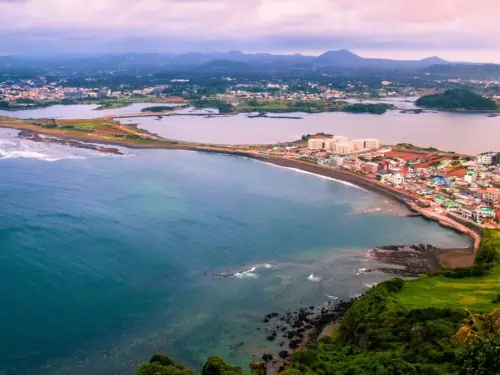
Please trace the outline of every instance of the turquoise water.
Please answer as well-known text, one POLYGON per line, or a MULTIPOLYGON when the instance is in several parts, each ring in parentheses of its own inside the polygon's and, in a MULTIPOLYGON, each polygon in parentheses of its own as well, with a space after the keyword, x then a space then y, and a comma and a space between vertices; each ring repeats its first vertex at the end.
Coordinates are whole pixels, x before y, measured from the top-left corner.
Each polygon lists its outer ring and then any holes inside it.
POLYGON ((0 275, 0 370, 7 374, 133 374, 136 366, 156 351, 167 353, 196 369, 209 354, 221 354, 235 363, 244 365, 268 348, 261 321, 264 314, 328 301, 328 295, 347 298, 386 278, 377 272, 357 277, 355 269, 371 263, 365 250, 377 245, 424 242, 444 246, 467 246, 468 239, 422 219, 397 216, 402 210, 374 194, 334 181, 241 158, 179 151, 133 151, 122 157, 101 156, 95 153, 16 141, 5 134, 0 146, 0 275), (266 263, 273 265, 236 277, 221 279, 205 276, 204 272, 223 271, 266 263), (323 279, 318 284, 307 280, 311 273, 323 279))

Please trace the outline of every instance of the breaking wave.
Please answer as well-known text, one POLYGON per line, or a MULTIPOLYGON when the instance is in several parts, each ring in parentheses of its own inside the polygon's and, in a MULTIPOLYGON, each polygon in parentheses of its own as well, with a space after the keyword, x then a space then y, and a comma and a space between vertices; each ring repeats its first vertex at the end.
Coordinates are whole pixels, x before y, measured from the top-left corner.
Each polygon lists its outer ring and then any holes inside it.
POLYGON ((264 268, 268 269, 274 267, 270 264, 265 263, 267 264, 254 265, 249 269, 248 270, 244 270, 234 273, 233 277, 240 278, 258 278, 258 274, 255 273, 256 270, 260 268, 264 268))
POLYGON ((315 283, 319 282, 323 279, 322 278, 318 276, 314 276, 314 274, 313 272, 310 276, 309 274, 308 280, 315 283))
POLYGON ((0 140, 0 159, 34 159, 42 161, 51 162, 67 159, 85 159, 85 157, 66 153, 63 151, 54 149, 47 147, 41 147, 38 145, 31 145, 26 142, 5 140, 0 140))

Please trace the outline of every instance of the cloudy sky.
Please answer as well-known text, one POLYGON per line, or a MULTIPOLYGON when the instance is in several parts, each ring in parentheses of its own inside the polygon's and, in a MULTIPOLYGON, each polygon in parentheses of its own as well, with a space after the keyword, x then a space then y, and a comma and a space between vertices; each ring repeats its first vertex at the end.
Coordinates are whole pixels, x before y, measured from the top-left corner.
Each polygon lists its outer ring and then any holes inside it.
POLYGON ((240 50, 246 52, 262 52, 318 54, 326 50, 346 48, 365 56, 404 58, 419 58, 436 55, 453 60, 500 62, 500 0, 189 0, 0 0, 0 54, 86 53, 103 52, 171 52, 240 50))

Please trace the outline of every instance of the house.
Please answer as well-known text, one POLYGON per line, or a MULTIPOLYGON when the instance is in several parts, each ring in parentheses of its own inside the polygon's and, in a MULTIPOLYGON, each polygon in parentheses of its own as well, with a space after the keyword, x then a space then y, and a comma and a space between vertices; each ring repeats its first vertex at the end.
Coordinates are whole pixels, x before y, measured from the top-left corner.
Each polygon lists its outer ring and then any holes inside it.
POLYGON ((399 173, 396 172, 389 176, 388 180, 387 178, 387 182, 388 182, 396 186, 397 186, 401 185, 404 181, 404 176, 399 173))
POLYGON ((476 177, 476 172, 472 170, 472 171, 467 172, 464 176, 464 181, 470 184, 472 184, 476 181, 477 175, 476 177))
POLYGON ((474 215, 475 209, 475 207, 471 206, 464 205, 464 206, 459 207, 455 212, 467 219, 472 220, 474 215))

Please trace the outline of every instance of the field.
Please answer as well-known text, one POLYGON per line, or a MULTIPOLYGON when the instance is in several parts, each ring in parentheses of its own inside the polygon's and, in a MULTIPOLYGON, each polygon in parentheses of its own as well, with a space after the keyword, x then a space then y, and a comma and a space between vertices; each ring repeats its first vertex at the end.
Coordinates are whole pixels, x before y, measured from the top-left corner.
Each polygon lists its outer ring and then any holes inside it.
POLYGON ((63 119, 58 119, 22 120, 4 117, 0 117, 0 127, 14 128, 21 130, 27 130, 44 134, 63 137, 72 137, 76 139, 86 139, 94 141, 111 142, 122 141, 128 144, 145 143, 143 142, 156 144, 168 142, 155 135, 139 129, 132 125, 124 125, 107 118, 69 120, 63 119))
MULTIPOLYGON (((461 278, 452 278, 444 276, 424 276, 418 279, 411 281, 406 281, 401 291, 396 294, 396 300, 409 309, 432 307, 439 308, 462 308, 480 312, 486 312, 500 307, 500 303, 493 302, 500 293, 500 266, 498 263, 493 269, 484 276, 480 276, 461 278)), ((500 253, 500 231, 496 230, 484 230, 483 239, 481 245, 481 249, 492 248, 500 253)))
POLYGON ((490 311, 496 308, 500 308, 500 304, 491 302, 500 294, 500 266, 496 266, 490 273, 484 276, 459 279, 448 278, 443 276, 424 277, 417 280, 405 282, 401 291, 396 294, 396 300, 409 309, 432 307, 441 308, 463 308, 479 312, 485 312, 490 311))

